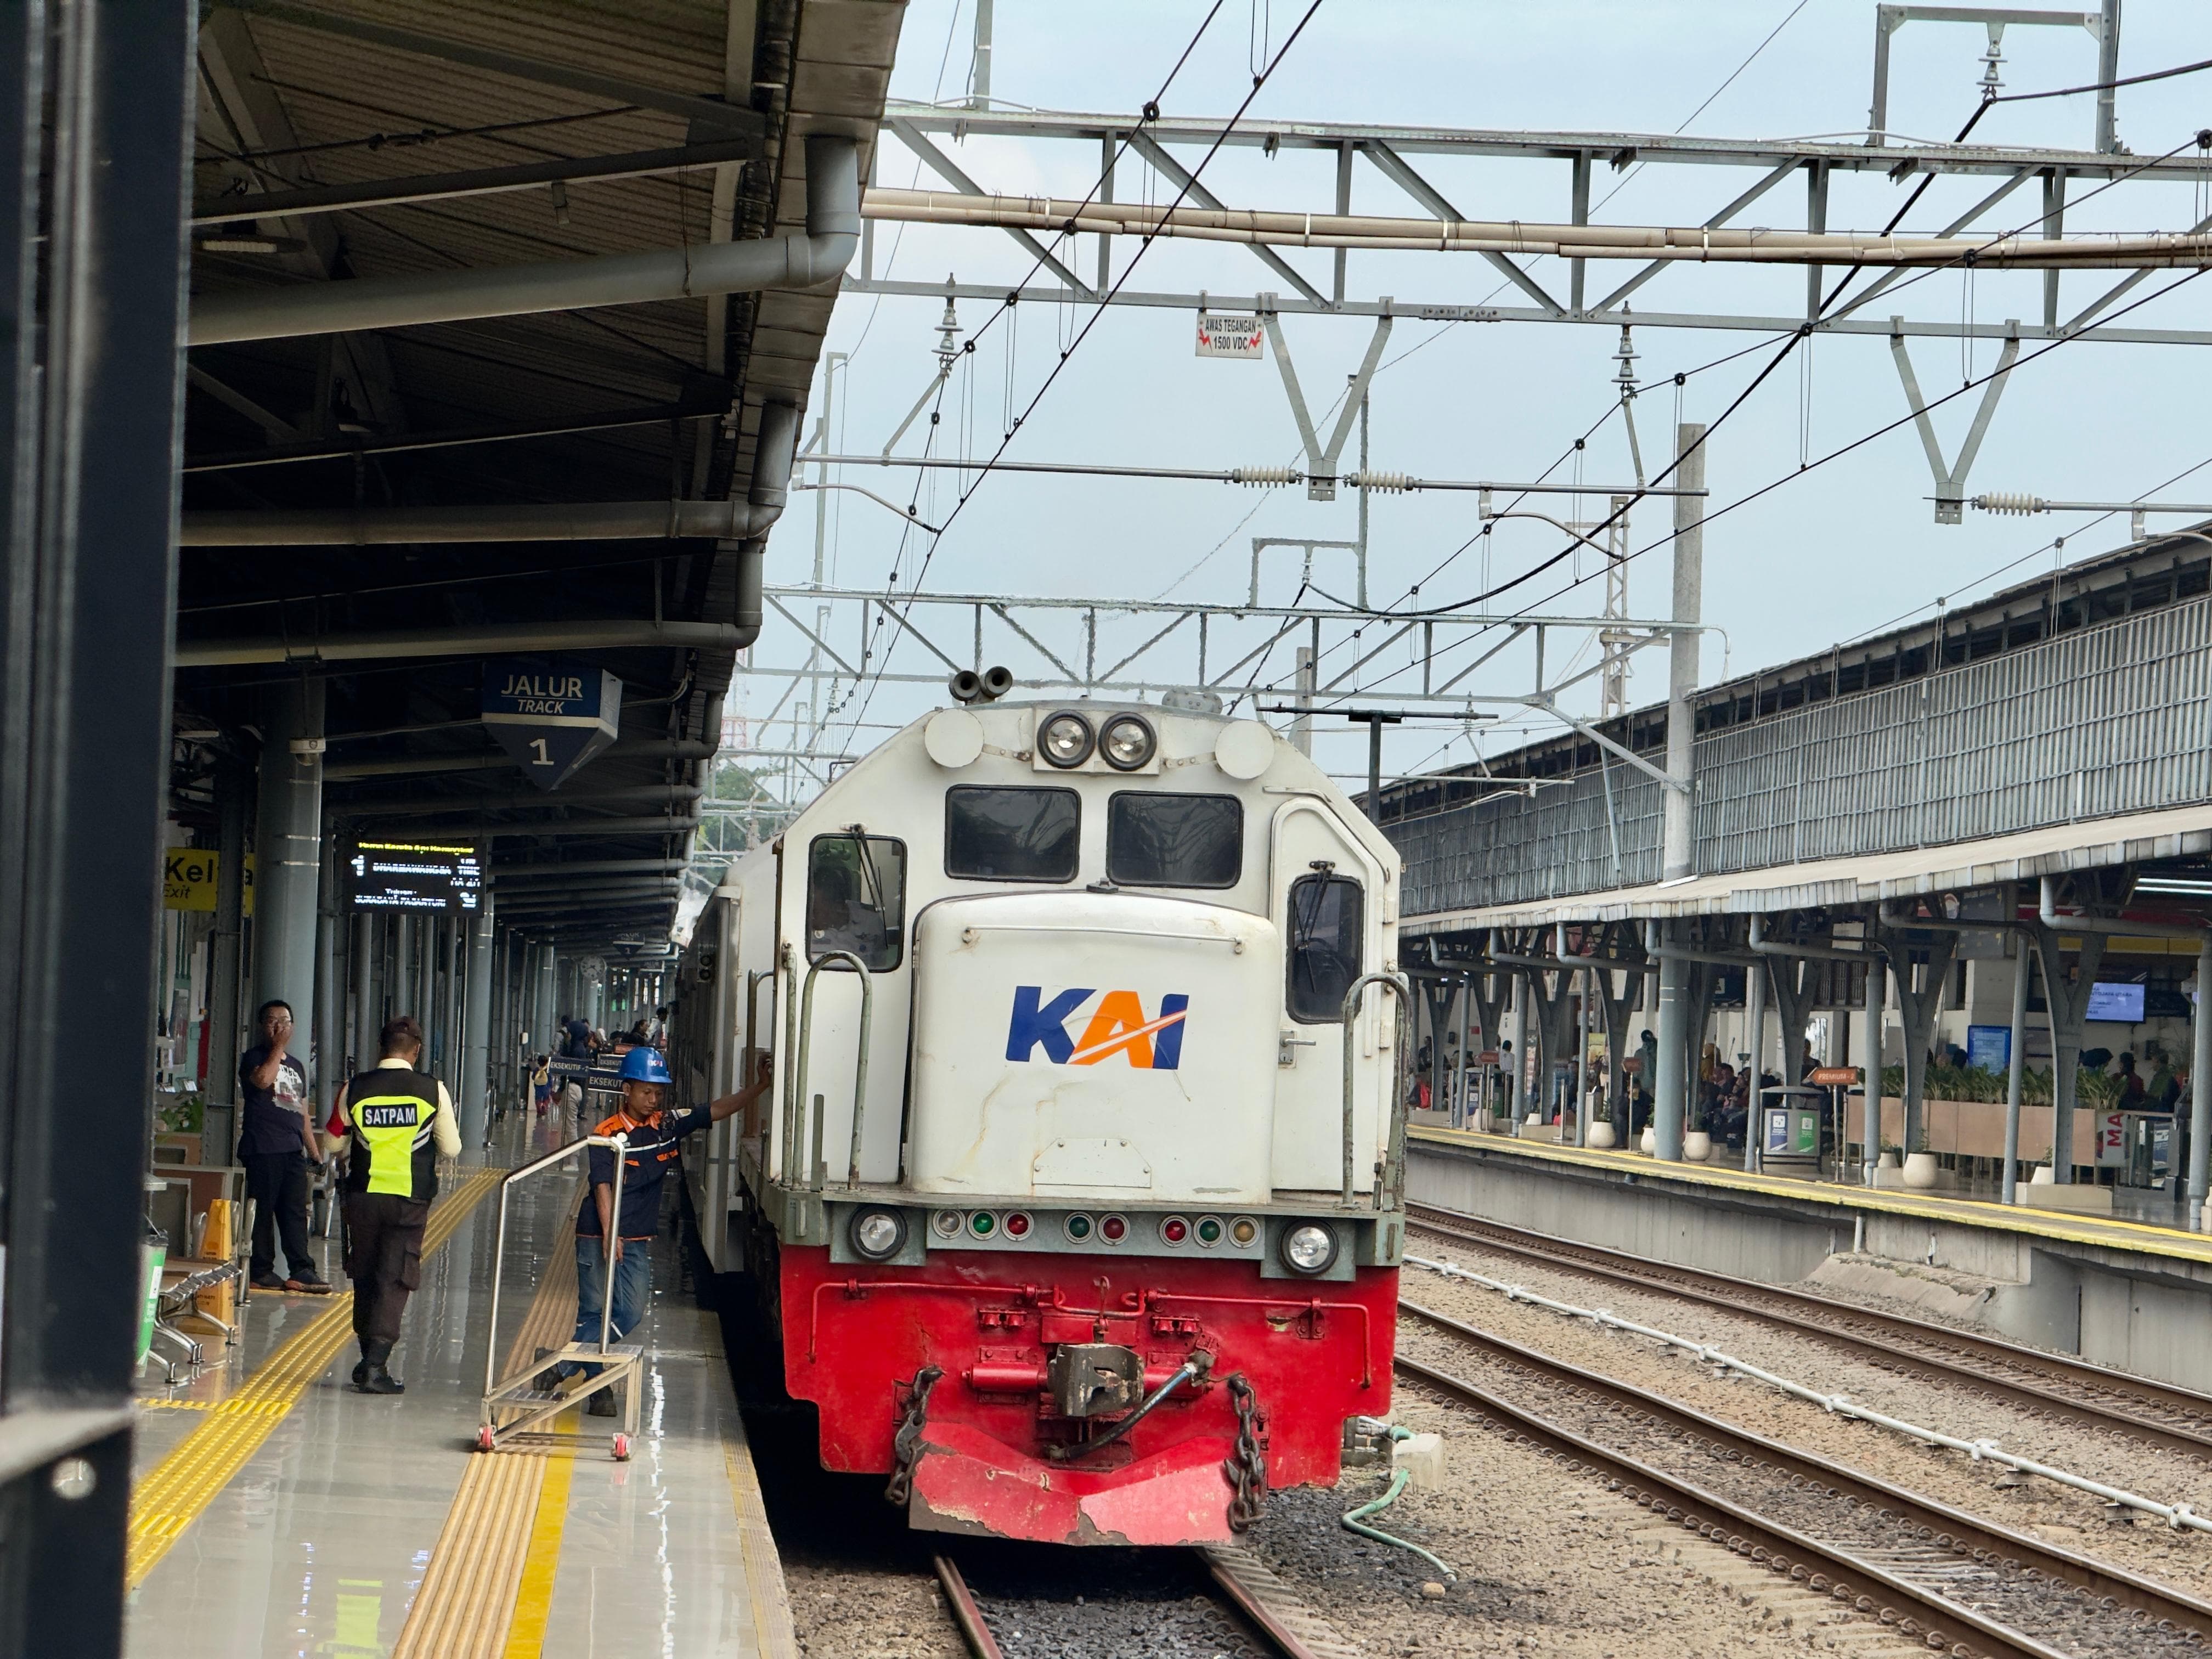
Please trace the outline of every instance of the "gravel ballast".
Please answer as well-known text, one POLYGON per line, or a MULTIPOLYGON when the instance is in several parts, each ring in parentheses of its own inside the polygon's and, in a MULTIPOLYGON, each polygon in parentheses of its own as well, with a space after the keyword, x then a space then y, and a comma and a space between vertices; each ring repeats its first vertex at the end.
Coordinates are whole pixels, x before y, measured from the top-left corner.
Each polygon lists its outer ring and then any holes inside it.
MULTIPOLYGON (((2078 1553, 2112 1561, 2205 1599, 2212 1599, 2212 1537, 2174 1531, 2151 1520, 2124 1523, 2097 1498, 2035 1478, 2014 1484, 1996 1468, 1833 1415, 1744 1378, 1718 1376, 1687 1352, 1508 1300, 1499 1293, 1409 1266, 1401 1281, 1407 1297, 1584 1368, 1645 1387, 1728 1422, 1821 1455, 2078 1553)), ((2121 1432, 2037 1415, 2024 1407, 1881 1365, 1804 1334, 1701 1304, 1442 1240, 1417 1234, 1414 1250, 1584 1308, 1601 1309, 1720 1347, 1751 1363, 1877 1410, 1966 1438, 1989 1437, 2012 1452, 2165 1502, 2212 1513, 2212 1464, 2133 1441, 2121 1432)))

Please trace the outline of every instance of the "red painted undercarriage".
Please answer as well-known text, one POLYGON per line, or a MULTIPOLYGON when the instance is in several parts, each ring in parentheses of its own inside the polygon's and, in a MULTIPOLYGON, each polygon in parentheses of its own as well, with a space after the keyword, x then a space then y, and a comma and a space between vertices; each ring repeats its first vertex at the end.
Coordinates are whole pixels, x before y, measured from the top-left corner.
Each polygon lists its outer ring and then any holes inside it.
POLYGON ((975 1251, 935 1256, 925 1267, 831 1266, 826 1248, 786 1248, 779 1262, 785 1369, 790 1394, 818 1406, 821 1463, 833 1471, 893 1473, 902 1424, 909 1427, 910 1523, 920 1528, 1064 1543, 1180 1545, 1227 1540, 1239 1428, 1235 1377, 1246 1381, 1269 1489, 1336 1482, 1346 1419, 1389 1408, 1397 1270, 1363 1267, 1348 1284, 1260 1279, 1256 1263, 975 1251), (1088 1344, 1114 1345, 1139 1355, 1147 1396, 1200 1352, 1212 1359, 1205 1376, 1181 1385, 1121 1439, 1084 1453, 1127 1413, 1061 1415, 1048 1378, 1055 1353, 1088 1344), (917 1427, 912 1421, 915 1379, 929 1366, 939 1370, 917 1427))

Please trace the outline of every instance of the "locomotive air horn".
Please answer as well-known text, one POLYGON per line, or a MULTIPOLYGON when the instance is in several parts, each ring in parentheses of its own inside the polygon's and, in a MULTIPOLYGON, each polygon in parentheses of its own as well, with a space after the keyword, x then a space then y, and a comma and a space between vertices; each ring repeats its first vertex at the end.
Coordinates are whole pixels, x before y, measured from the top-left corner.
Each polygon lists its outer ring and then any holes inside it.
POLYGON ((951 676, 948 682, 950 694, 955 701, 963 705, 969 705, 987 698, 986 682, 972 670, 957 670, 951 676))
POLYGON ((982 697, 988 701, 996 701, 1008 693, 1014 686, 1014 678, 1010 670, 1001 665, 990 667, 980 676, 980 688, 982 697))

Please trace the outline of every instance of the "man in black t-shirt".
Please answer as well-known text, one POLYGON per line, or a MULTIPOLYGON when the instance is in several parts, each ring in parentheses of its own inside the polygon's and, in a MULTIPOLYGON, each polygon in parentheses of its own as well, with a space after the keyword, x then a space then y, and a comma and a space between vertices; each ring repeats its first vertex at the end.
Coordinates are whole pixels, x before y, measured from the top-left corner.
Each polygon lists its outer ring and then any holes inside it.
POLYGON ((256 1011, 259 1042, 240 1057, 239 1074, 243 1097, 238 1156, 246 1173, 246 1191, 255 1206, 250 1281, 253 1288, 319 1295, 331 1293, 308 1251, 307 1225, 310 1166, 319 1167, 320 1158, 307 1109, 308 1085, 305 1066, 288 1051, 294 1032, 293 1010, 283 1000, 270 1000, 256 1011), (276 1244, 281 1233, 289 1276, 275 1274, 276 1244))

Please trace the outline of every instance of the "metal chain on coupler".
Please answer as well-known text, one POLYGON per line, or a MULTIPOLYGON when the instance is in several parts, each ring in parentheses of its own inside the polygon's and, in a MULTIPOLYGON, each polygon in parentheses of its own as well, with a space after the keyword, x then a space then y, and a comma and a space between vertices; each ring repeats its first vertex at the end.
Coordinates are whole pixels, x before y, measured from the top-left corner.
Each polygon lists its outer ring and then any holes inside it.
POLYGON ((943 1375, 941 1368, 927 1364, 917 1372, 913 1381, 908 1408, 894 1438, 894 1468, 884 1489, 885 1502, 904 1508, 910 1498, 914 1468, 917 1462, 930 1393, 943 1375))
POLYGON ((1255 1389, 1241 1371, 1228 1377, 1227 1383, 1239 1424, 1234 1454, 1223 1463, 1223 1473, 1233 1488, 1227 1518, 1233 1532, 1248 1531, 1262 1516, 1267 1487, 1266 1457, 1258 1437, 1258 1415, 1255 1389))

